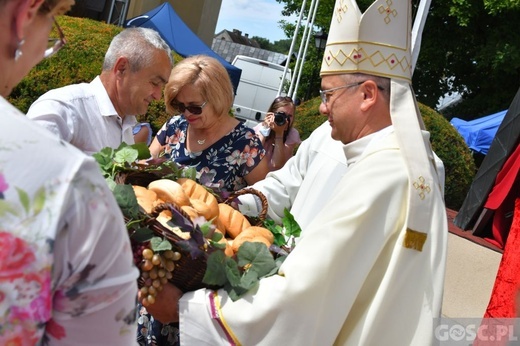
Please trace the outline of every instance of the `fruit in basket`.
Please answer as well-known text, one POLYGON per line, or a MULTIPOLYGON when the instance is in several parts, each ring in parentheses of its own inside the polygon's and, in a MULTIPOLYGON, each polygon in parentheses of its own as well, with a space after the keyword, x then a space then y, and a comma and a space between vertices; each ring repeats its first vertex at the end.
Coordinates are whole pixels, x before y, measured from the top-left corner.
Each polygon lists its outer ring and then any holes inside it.
POLYGON ((148 189, 153 191, 158 195, 156 196, 166 202, 170 202, 180 206, 190 205, 190 201, 188 195, 184 191, 181 185, 173 180, 167 179, 159 179, 151 182, 148 186, 148 189))
POLYGON ((155 252, 149 248, 144 248, 142 251, 142 260, 140 264, 141 277, 140 279, 141 285, 139 292, 143 306, 148 306, 155 303, 155 299, 158 292, 162 290, 163 285, 167 283, 173 276, 173 272, 175 269, 175 262, 181 258, 181 254, 178 252, 170 250, 155 252))

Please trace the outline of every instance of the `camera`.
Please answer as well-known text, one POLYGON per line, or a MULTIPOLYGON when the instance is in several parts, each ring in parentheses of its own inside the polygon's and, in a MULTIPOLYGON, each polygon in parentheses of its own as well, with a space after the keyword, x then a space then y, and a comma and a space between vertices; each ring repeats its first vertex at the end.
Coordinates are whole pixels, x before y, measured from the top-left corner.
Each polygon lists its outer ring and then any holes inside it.
POLYGON ((285 124, 287 122, 288 118, 287 114, 284 112, 276 112, 274 115, 274 121, 276 125, 281 126, 285 124))

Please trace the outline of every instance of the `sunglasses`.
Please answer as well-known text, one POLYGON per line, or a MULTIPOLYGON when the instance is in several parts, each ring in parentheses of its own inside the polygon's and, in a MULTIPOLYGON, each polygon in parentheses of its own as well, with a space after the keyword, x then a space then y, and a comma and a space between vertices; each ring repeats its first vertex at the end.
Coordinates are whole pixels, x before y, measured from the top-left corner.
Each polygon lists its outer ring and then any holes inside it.
POLYGON ((184 113, 187 109, 191 114, 195 115, 199 115, 201 114, 204 107, 207 103, 207 101, 206 100, 203 104, 199 105, 189 105, 187 106, 181 103, 173 102, 171 104, 172 107, 176 109, 181 113, 184 113))
POLYGON ((53 16, 52 19, 55 27, 59 35, 59 38, 48 38, 48 46, 44 53, 44 58, 47 58, 52 56, 56 53, 66 44, 66 40, 64 35, 63 32, 53 16))

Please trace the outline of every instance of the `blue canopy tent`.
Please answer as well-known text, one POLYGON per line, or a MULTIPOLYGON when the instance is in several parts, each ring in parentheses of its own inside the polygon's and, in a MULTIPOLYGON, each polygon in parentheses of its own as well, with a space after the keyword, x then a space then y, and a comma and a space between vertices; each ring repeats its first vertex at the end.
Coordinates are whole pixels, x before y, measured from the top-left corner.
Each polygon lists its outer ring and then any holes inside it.
POLYGON ((184 57, 200 54, 204 54, 215 58, 219 60, 229 73, 235 92, 237 90, 242 70, 232 65, 206 45, 182 20, 174 10, 170 4, 167 2, 139 16, 130 19, 125 22, 124 27, 144 27, 156 30, 167 43, 175 52, 184 57))
POLYGON ((483 117, 468 121, 457 118, 453 118, 450 122, 462 136, 470 149, 481 154, 486 155, 496 134, 498 129, 504 118, 508 110, 505 110, 500 112, 483 117))

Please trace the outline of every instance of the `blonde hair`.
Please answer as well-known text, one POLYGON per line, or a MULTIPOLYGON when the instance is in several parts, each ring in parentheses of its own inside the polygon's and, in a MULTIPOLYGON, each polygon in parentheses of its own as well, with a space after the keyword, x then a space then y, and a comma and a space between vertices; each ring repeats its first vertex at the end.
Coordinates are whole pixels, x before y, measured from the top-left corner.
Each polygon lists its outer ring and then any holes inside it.
POLYGON ((187 58, 181 61, 174 66, 171 72, 169 80, 165 87, 164 93, 165 99, 166 109, 171 115, 177 110, 171 105, 175 100, 177 95, 184 86, 191 85, 198 89, 208 106, 212 108, 216 113, 221 115, 228 114, 233 104, 233 87, 228 72, 218 60, 209 56, 203 55, 196 55, 187 58))

